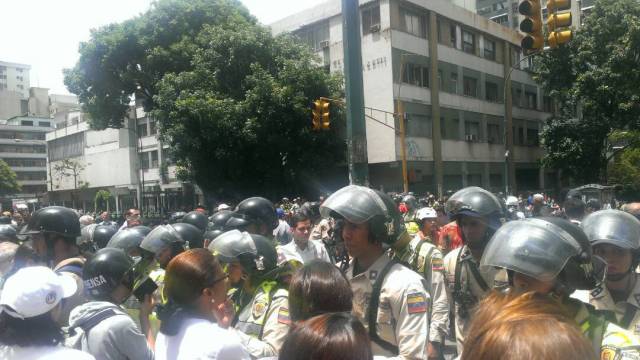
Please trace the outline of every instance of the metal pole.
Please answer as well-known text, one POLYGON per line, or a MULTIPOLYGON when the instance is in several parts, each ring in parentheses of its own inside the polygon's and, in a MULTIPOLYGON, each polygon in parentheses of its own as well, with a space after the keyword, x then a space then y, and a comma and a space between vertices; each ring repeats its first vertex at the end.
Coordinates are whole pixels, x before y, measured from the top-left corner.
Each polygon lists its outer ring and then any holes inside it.
POLYGON ((402 77, 404 73, 404 60, 405 56, 409 56, 411 54, 401 54, 400 59, 400 72, 398 90, 398 97, 396 101, 399 124, 402 167, 403 188, 403 192, 407 193, 409 190, 407 168, 406 145, 405 116, 404 111, 404 104, 400 98, 401 94, 400 90, 402 85, 402 77))
POLYGON ((342 0, 343 38, 345 74, 347 114, 347 140, 349 175, 351 184, 368 185, 368 165, 366 131, 364 111, 364 100, 362 70, 362 63, 359 12, 359 0, 342 0))

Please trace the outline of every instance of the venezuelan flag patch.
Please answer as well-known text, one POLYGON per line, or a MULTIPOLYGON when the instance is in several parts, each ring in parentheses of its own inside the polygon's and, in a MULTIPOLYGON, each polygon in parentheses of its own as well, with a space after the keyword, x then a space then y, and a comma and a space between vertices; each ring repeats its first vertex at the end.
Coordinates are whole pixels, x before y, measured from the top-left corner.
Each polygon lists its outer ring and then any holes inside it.
POLYGON ((409 314, 419 313, 423 313, 427 311, 427 304, 425 296, 423 293, 414 293, 407 295, 407 305, 409 314))
POLYGON ((439 258, 432 258, 432 271, 444 271, 443 259, 439 258))
POLYGON ((290 325, 291 323, 289 312, 288 308, 282 307, 281 307, 278 312, 278 322, 282 324, 290 325))

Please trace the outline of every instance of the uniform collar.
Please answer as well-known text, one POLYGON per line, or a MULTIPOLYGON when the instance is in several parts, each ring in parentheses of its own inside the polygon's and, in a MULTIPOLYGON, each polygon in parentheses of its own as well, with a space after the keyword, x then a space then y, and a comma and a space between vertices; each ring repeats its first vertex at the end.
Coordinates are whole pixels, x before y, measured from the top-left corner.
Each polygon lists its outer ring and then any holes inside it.
POLYGON ((382 254, 369 268, 365 270, 361 273, 357 275, 353 276, 353 272, 355 267, 355 260, 352 261, 349 267, 348 272, 354 278, 358 277, 363 276, 372 282, 375 282, 378 276, 387 263, 391 260, 386 254, 382 254))

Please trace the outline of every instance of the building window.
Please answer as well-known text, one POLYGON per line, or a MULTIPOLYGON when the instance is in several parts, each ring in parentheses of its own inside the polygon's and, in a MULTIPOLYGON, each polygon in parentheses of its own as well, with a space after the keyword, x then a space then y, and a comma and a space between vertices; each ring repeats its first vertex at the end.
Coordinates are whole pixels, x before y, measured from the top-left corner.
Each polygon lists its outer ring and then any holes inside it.
POLYGON ((39 127, 49 127, 51 126, 50 122, 46 122, 40 121, 38 124, 39 127))
POLYGON ((552 113, 553 111, 553 103, 551 97, 547 96, 543 96, 543 111, 548 113, 552 113))
POLYGON ((484 40, 484 57, 487 59, 494 61, 496 60, 496 43, 493 41, 486 38, 484 40))
POLYGON ((157 133, 157 122, 154 120, 150 120, 149 125, 150 131, 149 129, 149 134, 152 135, 156 135, 157 133))
POLYGON ((138 124, 137 127, 137 134, 139 138, 148 136, 148 131, 146 122, 142 124, 138 124))
POLYGON ((455 140, 459 140, 459 122, 457 118, 450 119, 446 119, 441 116, 441 137, 444 139, 455 140))
POLYGON ((520 89, 515 89, 514 92, 513 102, 513 106, 521 107, 522 90, 520 89))
POLYGON ((477 97, 477 79, 470 77, 464 76, 463 78, 464 94, 465 96, 476 97, 477 97))
POLYGON ((48 153, 50 161, 55 161, 83 155, 84 145, 84 132, 71 135, 59 138, 48 142, 49 153, 48 153))
POLYGON ((455 24, 451 24, 453 25, 450 25, 450 41, 451 47, 456 48, 457 48, 457 27, 455 24))
POLYGON ((450 87, 449 92, 456 94, 458 93, 457 87, 458 83, 458 74, 454 72, 451 73, 450 82, 450 87))
POLYGON ((297 32, 297 36, 311 48, 315 52, 321 51, 329 45, 330 34, 328 22, 324 22, 317 25, 314 25, 297 32))
POLYGON ((157 151, 152 151, 150 152, 151 160, 151 168, 157 168, 159 167, 158 158, 158 151, 156 150, 157 151))
POLYGON ((475 54, 475 35, 468 31, 464 30, 462 32, 462 43, 463 51, 467 53, 474 54, 475 54))
POLYGON ((538 146, 539 144, 539 134, 537 129, 533 129, 529 128, 527 130, 527 145, 532 146, 538 146))
POLYGON ((371 33, 380 31, 380 12, 379 3, 374 3, 376 4, 366 9, 362 10, 362 30, 364 36, 371 33))
POLYGON ((404 8, 400 8, 400 14, 401 30, 414 35, 418 37, 426 37, 426 33, 425 18, 412 11, 408 10, 404 8))
POLYGON ((21 123, 22 126, 33 126, 33 121, 22 120, 21 123))
POLYGON ((498 89, 498 85, 495 83, 487 81, 486 83, 485 81, 485 96, 487 101, 496 102, 500 101, 499 100, 498 89))
POLYGON ((503 137, 500 131, 500 125, 496 124, 492 124, 490 123, 488 124, 487 125, 487 142, 490 143, 502 143, 502 137, 503 137))
POLYGON ((406 64, 404 72, 402 78, 402 82, 422 87, 429 87, 429 68, 414 64, 406 64))
POLYGON ((526 108, 533 109, 537 109, 537 96, 535 93, 529 92, 525 92, 526 104, 526 108))
POLYGON ((141 163, 141 169, 149 169, 149 156, 148 152, 142 152, 144 153, 140 153, 141 163))
POLYGON ((479 122, 473 121, 465 121, 465 140, 470 141, 478 141, 480 136, 480 130, 479 132, 480 126, 479 122))
POLYGON ((431 137, 431 128, 432 128, 430 119, 428 116, 420 114, 407 114, 406 127, 407 130, 406 133, 407 136, 418 137, 431 137))

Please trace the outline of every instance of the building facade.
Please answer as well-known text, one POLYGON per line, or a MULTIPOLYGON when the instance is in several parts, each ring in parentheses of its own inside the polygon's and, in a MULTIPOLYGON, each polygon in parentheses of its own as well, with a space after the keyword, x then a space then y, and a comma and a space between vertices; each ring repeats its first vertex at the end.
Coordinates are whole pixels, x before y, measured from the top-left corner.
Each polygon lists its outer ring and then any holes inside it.
POLYGON ((177 181, 175 166, 168 155, 167 146, 163 146, 158 139, 158 129, 155 122, 147 117, 143 110, 132 106, 123 128, 117 129, 91 130, 83 113, 77 109, 58 111, 55 116, 56 129, 46 135, 49 152, 48 159, 48 179, 51 185, 47 202, 52 205, 61 205, 82 209, 86 211, 105 210, 105 203, 96 209, 95 197, 98 191, 103 190, 108 191, 111 195, 109 210, 121 213, 128 208, 133 207, 141 208, 146 216, 162 216, 168 211, 183 207, 191 207, 195 201, 193 186, 177 181))
POLYGON ((5 91, 11 91, 20 93, 21 97, 25 99, 29 97, 30 79, 30 65, 15 63, 0 61, 0 92, 5 91))
POLYGON ((45 134, 53 129, 51 119, 35 117, 13 117, 0 126, 0 159, 4 160, 16 174, 18 182, 22 189, 20 193, 6 195, 0 199, 0 203, 3 209, 9 209, 18 202, 29 203, 39 202, 47 191, 47 180, 46 147, 45 134))
MULTIPOLYGON (((406 118, 406 147, 410 191, 431 191, 440 193, 473 185, 504 192, 505 175, 521 189, 542 189, 555 180, 555 174, 540 168, 539 161, 543 153, 539 145, 539 135, 543 120, 549 116, 552 109, 551 101, 526 71, 520 69, 520 35, 516 32, 445 0, 361 0, 360 15, 363 75, 370 184, 388 191, 402 191, 401 153, 398 120, 394 115, 400 106, 406 118), (507 150, 509 155, 509 167, 505 166, 507 150), (508 74, 511 80, 505 83, 508 74)), ((271 25, 273 33, 292 32, 308 43, 329 71, 343 72, 341 1, 334 0, 289 17, 271 25)))

